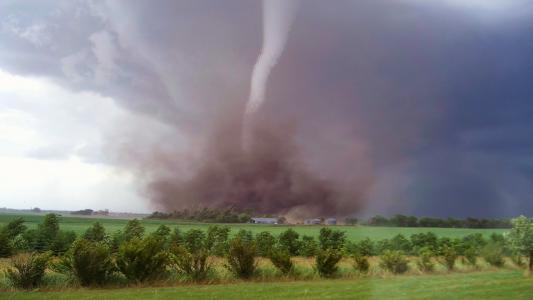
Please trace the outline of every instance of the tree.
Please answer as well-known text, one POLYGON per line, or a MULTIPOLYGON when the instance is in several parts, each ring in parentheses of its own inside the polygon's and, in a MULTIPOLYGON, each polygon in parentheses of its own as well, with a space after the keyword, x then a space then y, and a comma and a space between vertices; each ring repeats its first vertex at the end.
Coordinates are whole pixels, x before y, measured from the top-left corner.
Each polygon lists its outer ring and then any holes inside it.
POLYGON ((333 230, 329 228, 321 228, 319 236, 319 242, 321 250, 333 249, 336 250, 341 250, 344 246, 346 238, 345 236, 345 232, 337 230, 333 230))
POLYGON ((507 237, 510 242, 511 247, 517 252, 521 254, 529 257, 528 271, 531 272, 533 269, 533 219, 529 219, 523 215, 519 217, 511 220, 513 226, 507 237))
POLYGON ((11 221, 3 228, 2 229, 7 235, 9 239, 13 239, 17 236, 25 232, 27 228, 24 224, 24 219, 20 217, 17 218, 11 221))
POLYGON ((100 222, 95 222, 91 227, 87 229, 83 237, 83 238, 91 241, 98 242, 103 241, 106 237, 105 229, 101 224, 100 222))
POLYGON ((290 228, 280 234, 279 237, 279 242, 280 246, 286 248, 289 252, 291 256, 295 256, 299 254, 300 243, 299 238, 299 234, 295 231, 290 228))
POLYGON ((129 241, 136 238, 138 239, 142 239, 145 230, 139 220, 135 219, 129 221, 128 222, 125 227, 124 232, 124 240, 129 241))

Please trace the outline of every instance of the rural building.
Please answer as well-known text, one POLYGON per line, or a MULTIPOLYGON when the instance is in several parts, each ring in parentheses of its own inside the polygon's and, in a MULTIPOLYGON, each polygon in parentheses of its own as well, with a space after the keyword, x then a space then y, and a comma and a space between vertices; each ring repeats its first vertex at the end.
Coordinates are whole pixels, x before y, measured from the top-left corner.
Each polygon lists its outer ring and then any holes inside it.
POLYGON ((328 225, 336 225, 337 223, 337 222, 336 218, 329 218, 325 220, 325 224, 328 225))
POLYGON ((321 219, 317 218, 313 218, 315 219, 306 219, 304 222, 305 225, 320 225, 322 223, 321 219))
POLYGON ((278 218, 271 218, 255 217, 251 218, 251 219, 250 223, 257 224, 278 224, 278 218))

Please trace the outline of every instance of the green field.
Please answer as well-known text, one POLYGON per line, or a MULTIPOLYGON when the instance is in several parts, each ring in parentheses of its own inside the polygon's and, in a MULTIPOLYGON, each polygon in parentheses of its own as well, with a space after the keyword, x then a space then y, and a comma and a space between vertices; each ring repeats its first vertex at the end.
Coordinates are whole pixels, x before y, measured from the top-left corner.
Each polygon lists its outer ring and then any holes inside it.
MULTIPOLYGON (((412 234, 431 231, 440 237, 443 236, 452 238, 461 237, 473 233, 482 233, 486 238, 492 233, 503 233, 507 229, 475 229, 453 228, 409 228, 387 227, 351 226, 331 226, 337 229, 345 231, 348 239, 353 241, 357 241, 368 237, 374 240, 379 240, 392 237, 400 233, 406 236, 410 236, 412 234)), ((60 218, 60 225, 62 230, 72 230, 79 234, 83 233, 92 223, 97 221, 101 222, 109 233, 122 229, 128 220, 122 219, 104 218, 70 217, 65 216, 60 218)), ((263 231, 269 231, 277 235, 288 228, 292 228, 302 235, 318 236, 321 226, 289 225, 270 225, 248 224, 221 224, 231 227, 233 233, 240 229, 251 230, 254 234, 263 231)), ((177 226, 184 231, 194 228, 205 229, 211 224, 199 223, 179 223, 175 221, 163 220, 141 220, 148 232, 154 231, 159 225, 164 224, 172 228, 177 226)), ((44 216, 40 215, 26 215, 0 214, 0 227, 16 217, 22 217, 27 221, 26 225, 30 228, 36 228, 38 223, 42 222, 44 216)))
POLYGON ((367 278, 348 280, 320 280, 300 282, 257 283, 241 283, 221 285, 199 285, 156 288, 96 289, 65 290, 49 292, 18 292, 1 294, 0 299, 75 299, 79 300, 88 299, 231 299, 485 299, 532 299, 533 291, 533 278, 524 277, 520 271, 504 270, 506 271, 463 274, 458 273, 446 275, 396 276, 385 278, 367 278))

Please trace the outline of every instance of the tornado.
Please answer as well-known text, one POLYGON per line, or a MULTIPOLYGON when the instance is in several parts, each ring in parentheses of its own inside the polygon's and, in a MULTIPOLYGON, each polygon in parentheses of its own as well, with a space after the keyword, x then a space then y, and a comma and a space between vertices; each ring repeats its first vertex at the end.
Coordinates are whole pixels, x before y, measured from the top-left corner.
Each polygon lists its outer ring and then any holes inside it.
POLYGON ((264 101, 268 79, 273 67, 277 64, 286 44, 290 30, 292 24, 299 4, 299 0, 263 0, 262 4, 263 14, 263 42, 261 52, 253 69, 251 81, 250 95, 245 109, 243 123, 243 135, 242 139, 243 149, 247 150, 252 140, 253 122, 254 116, 264 101))

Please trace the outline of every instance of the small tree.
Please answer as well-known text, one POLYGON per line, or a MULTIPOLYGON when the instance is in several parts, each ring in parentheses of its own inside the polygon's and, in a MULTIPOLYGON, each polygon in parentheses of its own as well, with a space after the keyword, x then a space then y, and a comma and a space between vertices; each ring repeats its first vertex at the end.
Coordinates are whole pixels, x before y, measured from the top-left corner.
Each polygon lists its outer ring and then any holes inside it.
POLYGON ((315 266, 317 271, 321 277, 332 277, 336 274, 338 270, 338 265, 337 267, 338 262, 342 259, 342 252, 332 248, 324 250, 319 250, 315 260, 316 265, 315 266))
POLYGON ((0 230, 0 258, 5 257, 9 257, 13 254, 14 250, 13 243, 6 231, 2 230, 0 230))
POLYGON ((272 250, 274 245, 275 245, 276 241, 275 237, 269 232, 268 231, 264 231, 257 234, 255 239, 256 241, 257 251, 259 256, 267 257, 270 256, 272 250))
POLYGON ((398 274, 405 273, 408 269, 408 261, 402 251, 397 251, 385 250, 381 257, 380 267, 393 273, 398 274))
POLYGON ((434 255, 430 248, 426 247, 423 247, 419 252, 419 258, 417 263, 419 268, 423 271, 426 272, 432 272, 434 268, 434 264, 432 260, 432 259, 434 255))
POLYGON ((279 247, 275 247, 272 251, 270 257, 270 259, 274 266, 279 270, 285 275, 292 273, 294 269, 294 267, 290 254, 287 249, 279 247))
POLYGON ((343 249, 346 239, 345 232, 337 230, 331 230, 333 229, 323 227, 320 231, 319 238, 319 242, 321 250, 334 249, 339 251, 343 249))
POLYGON ((228 245, 228 240, 230 228, 226 226, 221 226, 215 225, 213 226, 209 226, 207 230, 206 245, 208 251, 213 255, 223 257, 227 251, 228 245))
POLYGON ((475 247, 469 247, 464 251, 464 255, 468 264, 474 267, 477 265, 477 261, 478 251, 475 247))
POLYGON ((95 222, 91 227, 86 230, 83 236, 83 238, 90 241, 99 242, 103 241, 106 237, 105 229, 101 224, 100 222, 95 222))
POLYGON ((246 279, 252 277, 256 271, 257 265, 255 259, 256 248, 254 240, 250 241, 240 236, 237 236, 230 241, 228 254, 226 255, 227 261, 226 268, 237 277, 246 279))
POLYGON ((368 273, 370 265, 366 256, 362 255, 361 254, 356 252, 356 253, 353 254, 352 257, 354 261, 354 265, 353 265, 356 270, 362 274, 364 274, 368 273))
POLYGON ((513 250, 520 254, 529 257, 528 270, 529 272, 533 271, 533 219, 529 219, 524 216, 519 217, 511 220, 513 227, 509 233, 507 237, 513 250))
POLYGON ((99 285, 105 283, 115 269, 115 267, 109 248, 104 244, 100 242, 93 242, 81 239, 75 242, 68 254, 64 257, 62 262, 63 268, 72 273, 79 281, 82 286, 90 286, 95 284, 99 285))
POLYGON ((485 260, 487 262, 491 265, 497 267, 501 267, 504 265, 503 252, 503 246, 500 244, 495 242, 491 242, 484 246, 481 250, 481 255, 485 260))
POLYGON ((318 244, 315 239, 311 236, 305 236, 305 234, 302 238, 300 250, 300 255, 307 257, 310 257, 315 256, 318 250, 318 244))
POLYGON ((446 245, 441 248, 442 260, 443 264, 447 267, 448 270, 453 270, 454 266, 455 266, 455 262, 458 256, 457 253, 454 248, 446 245))
POLYGON ((40 254, 34 253, 30 255, 21 255, 12 259, 12 268, 7 269, 7 278, 12 282, 14 286, 25 289, 31 289, 38 286, 42 283, 45 274, 45 270, 50 259, 50 254, 46 253, 40 254))
POLYGON ((129 241, 133 239, 142 239, 143 235, 144 235, 145 229, 142 225, 139 220, 135 219, 128 221, 124 229, 123 237, 125 241, 129 241))
POLYGON ((278 239, 279 241, 280 246, 285 247, 289 252, 291 256, 295 256, 299 254, 300 244, 299 238, 299 234, 291 228, 290 228, 280 234, 278 239))
POLYGON ((173 245, 171 248, 171 255, 172 261, 179 272, 185 275, 189 278, 194 281, 201 281, 206 279, 208 275, 211 270, 211 264, 209 260, 209 252, 205 249, 200 249, 192 253, 187 250, 183 245, 173 245))
POLYGON ((159 279, 165 275, 166 268, 169 264, 169 257, 167 252, 164 248, 164 242, 165 241, 152 236, 150 236, 142 240, 134 239, 125 243, 120 248, 117 257, 117 265, 120 271, 130 280, 138 282, 141 282, 149 280, 159 279))

